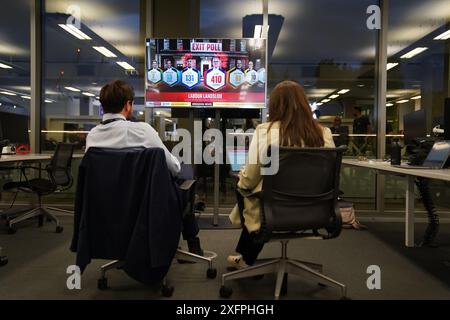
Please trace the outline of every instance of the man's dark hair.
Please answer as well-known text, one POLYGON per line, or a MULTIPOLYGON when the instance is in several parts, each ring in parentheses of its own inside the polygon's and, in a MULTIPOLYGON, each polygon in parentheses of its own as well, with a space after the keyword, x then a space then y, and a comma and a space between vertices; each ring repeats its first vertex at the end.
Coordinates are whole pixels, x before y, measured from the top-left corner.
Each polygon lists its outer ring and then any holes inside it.
POLYGON ((116 80, 106 85, 101 89, 100 96, 100 100, 104 113, 120 113, 123 109, 126 103, 134 100, 134 90, 130 85, 125 82, 120 80, 116 80))
POLYGON ((360 107, 354 107, 354 110, 359 111, 359 113, 362 113, 362 108, 360 107))

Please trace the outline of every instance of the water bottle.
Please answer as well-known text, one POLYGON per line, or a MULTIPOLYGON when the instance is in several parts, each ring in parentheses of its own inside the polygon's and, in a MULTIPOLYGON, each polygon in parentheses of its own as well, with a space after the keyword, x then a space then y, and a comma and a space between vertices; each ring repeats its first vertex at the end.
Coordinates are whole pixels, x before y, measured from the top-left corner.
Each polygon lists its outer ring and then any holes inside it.
POLYGON ((399 143, 398 139, 394 139, 393 142, 391 149, 391 165, 400 165, 401 163, 401 149, 402 149, 399 143))

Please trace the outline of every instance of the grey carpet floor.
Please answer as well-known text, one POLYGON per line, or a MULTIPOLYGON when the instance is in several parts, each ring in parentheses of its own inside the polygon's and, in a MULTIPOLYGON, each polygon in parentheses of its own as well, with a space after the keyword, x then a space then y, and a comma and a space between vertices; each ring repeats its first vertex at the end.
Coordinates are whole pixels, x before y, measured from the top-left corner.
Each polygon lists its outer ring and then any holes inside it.
MULTIPOLYGON (((450 269, 444 262, 450 260, 450 224, 442 225, 439 240, 442 245, 438 249, 420 248, 404 248, 403 243, 403 223, 368 223, 370 230, 365 232, 349 230, 345 230, 338 239, 323 241, 304 240, 291 242, 289 246, 289 255, 294 258, 322 263, 326 274, 348 285, 348 296, 353 299, 450 299, 450 269), (381 269, 381 290, 369 290, 365 284, 368 276, 366 272, 368 265, 378 265, 381 269)), ((7 235, 5 229, 0 226, 0 245, 9 259, 9 265, 0 268, 0 300, 7 299, 161 299, 158 287, 148 288, 129 278, 120 270, 112 270, 108 276, 110 287, 107 291, 100 291, 96 288, 100 265, 106 261, 94 261, 88 267, 82 278, 81 290, 68 290, 66 286, 66 268, 75 262, 75 256, 68 250, 72 233, 72 219, 68 217, 61 217, 65 229, 62 234, 55 234, 53 226, 48 225, 41 229, 36 228, 35 223, 27 223, 14 235, 7 235)), ((220 275, 226 271, 226 256, 234 251, 234 247, 239 235, 239 230, 228 230, 202 230, 200 234, 204 248, 219 253, 215 264, 218 271, 218 279, 210 280, 206 278, 206 266, 201 264, 179 264, 175 261, 169 273, 169 280, 176 287, 172 299, 219 299, 220 275)), ((289 276, 288 295, 283 299, 337 299, 340 295, 338 290, 332 287, 319 287, 312 278, 289 276)), ((260 280, 249 279, 229 282, 234 291, 232 299, 272 299, 275 277, 267 276, 260 280)), ((261 254, 262 258, 280 256, 279 244, 273 243, 266 246, 261 254)), ((425 226, 417 224, 416 235, 420 238, 425 226)), ((182 240, 181 245, 186 246, 182 240)))

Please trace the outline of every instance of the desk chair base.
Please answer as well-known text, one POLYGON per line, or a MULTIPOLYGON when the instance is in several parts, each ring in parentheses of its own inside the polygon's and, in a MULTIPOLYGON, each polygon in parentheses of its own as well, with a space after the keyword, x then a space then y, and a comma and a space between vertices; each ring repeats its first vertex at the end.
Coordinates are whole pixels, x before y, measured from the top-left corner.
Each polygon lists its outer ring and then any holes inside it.
MULTIPOLYGON (((182 250, 178 249, 175 255, 175 259, 180 259, 191 262, 207 262, 209 267, 207 271, 207 278, 212 279, 216 278, 217 274, 217 270, 213 268, 213 261, 217 256, 217 254, 209 251, 204 251, 208 255, 207 257, 201 256, 182 250)), ((100 267, 101 276, 98 280, 97 286, 99 290, 106 290, 108 287, 108 283, 106 275, 106 272, 113 269, 119 269, 123 267, 125 261, 118 260, 114 260, 100 267)), ((168 284, 167 278, 166 276, 163 280, 161 287, 161 292, 162 296, 167 297, 172 297, 175 288, 168 284)))
POLYGON ((305 274, 313 275, 321 281, 319 284, 322 285, 322 282, 337 286, 341 289, 342 299, 346 299, 346 286, 326 276, 322 273, 323 269, 322 265, 288 258, 287 255, 287 248, 288 240, 281 240, 282 248, 282 255, 279 259, 275 259, 264 262, 254 266, 249 267, 239 270, 227 273, 222 275, 222 286, 220 289, 220 296, 223 298, 229 298, 232 293, 232 288, 225 286, 225 281, 230 280, 254 277, 272 273, 276 273, 277 277, 274 296, 277 301, 281 294, 285 294, 287 291, 287 276, 289 273, 301 276, 305 274))
POLYGON ((4 214, 7 216, 7 225, 9 234, 15 234, 17 231, 15 225, 26 220, 37 217, 40 219, 38 223, 39 227, 42 227, 44 223, 44 217, 49 221, 56 223, 55 233, 62 233, 63 228, 60 224, 59 219, 48 210, 52 210, 54 208, 48 207, 39 206, 32 209, 24 212, 18 213, 13 214, 14 217, 8 217, 7 213, 4 214))

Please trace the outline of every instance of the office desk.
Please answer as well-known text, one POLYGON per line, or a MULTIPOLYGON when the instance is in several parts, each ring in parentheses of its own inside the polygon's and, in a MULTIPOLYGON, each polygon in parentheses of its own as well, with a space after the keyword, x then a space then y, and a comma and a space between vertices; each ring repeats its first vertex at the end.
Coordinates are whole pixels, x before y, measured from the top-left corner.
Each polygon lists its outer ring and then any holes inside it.
POLYGON ((405 245, 408 247, 414 247, 414 225, 415 195, 414 191, 415 185, 415 178, 419 177, 450 182, 450 169, 437 170, 433 169, 408 169, 395 167, 386 162, 379 160, 360 161, 353 159, 343 159, 342 164, 348 166, 359 167, 377 171, 377 173, 394 175, 404 177, 406 180, 406 195, 405 218, 405 245))

